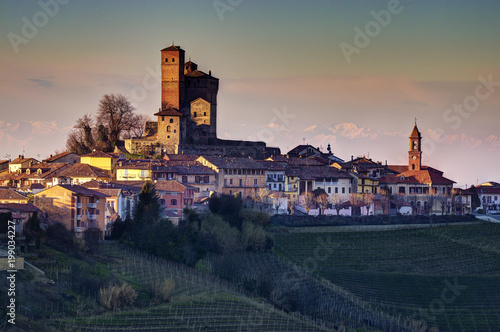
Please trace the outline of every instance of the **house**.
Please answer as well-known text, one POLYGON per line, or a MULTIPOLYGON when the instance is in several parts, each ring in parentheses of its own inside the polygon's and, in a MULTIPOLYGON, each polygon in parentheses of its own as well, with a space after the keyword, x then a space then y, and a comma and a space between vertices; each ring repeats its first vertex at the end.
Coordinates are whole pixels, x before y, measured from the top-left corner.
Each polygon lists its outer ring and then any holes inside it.
POLYGON ((210 156, 200 156, 197 160, 202 164, 214 170, 217 174, 216 181, 217 179, 216 192, 227 195, 239 194, 242 199, 250 198, 254 196, 259 188, 266 188, 265 167, 258 161, 248 158, 237 158, 210 156))
POLYGON ((0 203, 0 213, 11 213, 13 220, 15 224, 15 232, 20 236, 24 236, 23 232, 24 226, 29 219, 33 214, 41 212, 37 207, 30 203, 0 203))
POLYGON ((500 186, 492 185, 480 185, 476 187, 477 193, 481 202, 481 206, 480 208, 484 210, 487 214, 500 214, 500 186))
POLYGON ((313 157, 317 158, 322 164, 329 164, 332 162, 343 162, 343 160, 333 155, 330 144, 329 143, 327 149, 329 153, 323 153, 320 148, 316 148, 310 145, 299 145, 288 152, 286 156, 291 157, 307 158, 313 157))
MULTIPOLYGON (((104 183, 93 180, 82 184, 83 187, 99 191, 109 196, 106 199, 107 210, 110 215, 113 209, 121 219, 125 220, 128 216, 132 217, 137 203, 138 194, 139 194, 142 188, 143 182, 133 182, 117 183, 119 182, 104 183)), ((111 216, 109 220, 113 219, 111 216)))
POLYGON ((201 163, 197 162, 193 165, 178 165, 172 166, 173 173, 176 180, 180 182, 184 185, 192 187, 195 189, 195 197, 209 197, 211 193, 217 191, 216 184, 217 172, 207 166, 203 166, 201 163))
POLYGON ((287 165, 283 163, 276 162, 270 161, 261 161, 261 163, 265 169, 266 181, 266 185, 270 191, 278 191, 285 192, 285 182, 287 165))
POLYGON ((67 229, 73 232, 78 236, 81 237, 86 229, 93 227, 97 227, 102 232, 100 237, 102 240, 105 230, 105 219, 106 195, 100 192, 77 185, 62 184, 50 187, 34 195, 34 204, 43 211, 45 208, 53 206, 58 208, 62 211, 61 222, 67 229))
POLYGON ((121 153, 108 153, 101 151, 94 151, 88 154, 80 156, 80 163, 89 165, 103 169, 107 171, 111 174, 113 173, 115 166, 117 162, 122 160, 126 160, 126 157, 121 153))
POLYGON ((0 173, 1 173, 6 170, 8 171, 9 167, 10 160, 6 159, 7 160, 0 160, 0 173))
POLYGON ((77 185, 94 180, 102 182, 109 182, 113 179, 109 172, 103 169, 83 163, 76 163, 61 171, 53 180, 53 185, 62 184, 72 184, 77 185))
POLYGON ((161 171, 163 163, 159 160, 147 159, 131 159, 133 160, 119 161, 115 168, 116 178, 117 181, 151 181, 156 177, 153 174, 161 171))
POLYGON ((80 162, 80 156, 77 154, 73 152, 63 152, 58 154, 54 155, 51 154, 49 158, 42 160, 42 162, 45 162, 51 164, 55 163, 59 163, 74 164, 80 162))
POLYGON ((184 207, 193 205, 194 201, 194 187, 188 187, 174 180, 168 180, 166 181, 158 181, 155 185, 155 189, 159 196, 160 200, 160 204, 163 209, 162 214, 163 217, 167 217, 172 220, 174 224, 178 224, 179 220, 182 219, 182 215, 184 207))
POLYGON ((28 198, 24 196, 16 191, 12 189, 8 188, 9 189, 1 189, 0 192, 0 203, 11 203, 24 204, 28 203, 28 198))
POLYGON ((329 166, 312 166, 308 167, 300 167, 298 174, 298 194, 301 195, 311 192, 317 189, 323 189, 327 195, 331 198, 338 195, 346 202, 349 198, 349 194, 354 193, 355 189, 354 180, 353 176, 348 173, 329 166))
POLYGON ((119 219, 125 220, 127 216, 118 214, 123 210, 123 206, 125 201, 122 189, 118 188, 117 189, 111 188, 92 188, 92 190, 99 192, 106 195, 105 202, 104 217, 105 221, 104 234, 106 237, 111 235, 112 226, 115 221, 119 219))
POLYGON ((11 173, 0 175, 0 183, 21 189, 26 192, 30 192, 34 189, 44 188, 53 184, 53 181, 61 171, 68 167, 68 164, 62 163, 58 163, 50 164, 46 162, 42 162, 26 168, 19 168, 15 171, 11 173), (41 185, 33 187, 34 184, 41 185))
POLYGON ((19 157, 9 163, 9 173, 12 173, 16 171, 21 168, 27 168, 38 163, 39 163, 39 161, 33 158, 24 158, 24 156, 23 155, 19 155, 19 157))

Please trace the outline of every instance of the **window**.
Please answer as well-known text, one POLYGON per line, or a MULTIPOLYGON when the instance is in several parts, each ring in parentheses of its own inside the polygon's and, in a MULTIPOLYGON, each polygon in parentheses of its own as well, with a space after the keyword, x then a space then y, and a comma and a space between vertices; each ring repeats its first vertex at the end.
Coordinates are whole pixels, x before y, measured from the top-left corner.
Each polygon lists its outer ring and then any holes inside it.
POLYGON ((174 123, 174 122, 173 118, 170 118, 169 123, 174 123))
POLYGON ((240 169, 238 169, 238 175, 241 175, 242 174, 242 170, 240 169))
POLYGON ((167 127, 167 132, 171 132, 171 127, 169 124, 167 127))
POLYGON ((174 133, 176 133, 176 129, 174 129, 174 133))
POLYGON ((351 188, 349 188, 349 193, 351 193, 351 188))
POLYGON ((172 206, 176 206, 177 204, 177 200, 175 199, 171 199, 171 204, 172 206))
POLYGON ((415 170, 415 164, 412 164, 412 170, 415 170))
POLYGON ((166 57, 165 62, 168 62, 168 58, 167 59, 166 57))
POLYGON ((161 121, 164 121, 164 116, 162 116, 161 119, 161 121))
POLYGON ((335 187, 335 192, 337 195, 338 191, 338 187, 335 187))
POLYGON ((197 117, 197 112, 194 112, 194 117, 197 117))
POLYGON ((187 177, 188 176, 184 175, 182 177, 182 183, 187 183, 188 181, 187 177))
POLYGON ((172 62, 175 62, 175 58, 172 58, 172 62))
POLYGON ((399 194, 405 194, 405 187, 399 187, 399 194))
POLYGON ((242 179, 239 179, 239 185, 241 188, 242 184, 242 179))
POLYGON ((100 214, 100 210, 98 209, 96 209, 96 215, 99 215, 100 214))
POLYGON ((233 179, 230 179, 230 185, 234 184, 233 183, 233 179))
POLYGON ((204 116, 206 116, 206 112, 204 112, 204 116))
POLYGON ((227 186, 227 179, 224 179, 224 186, 227 186))
POLYGON ((342 193, 345 194, 345 187, 342 187, 342 193))
POLYGON ((209 183, 209 176, 204 176, 203 180, 205 183, 209 183))
POLYGON ((330 195, 331 191, 331 187, 328 187, 328 192, 330 195))

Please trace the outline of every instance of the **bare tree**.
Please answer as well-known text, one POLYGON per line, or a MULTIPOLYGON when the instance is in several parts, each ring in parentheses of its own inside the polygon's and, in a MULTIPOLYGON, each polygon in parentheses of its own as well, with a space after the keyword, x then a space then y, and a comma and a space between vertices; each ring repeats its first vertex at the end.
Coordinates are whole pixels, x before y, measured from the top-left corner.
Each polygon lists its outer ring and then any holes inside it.
POLYGON ((144 136, 145 131, 146 123, 152 121, 151 117, 149 115, 141 114, 137 114, 135 115, 134 115, 132 120, 132 124, 127 134, 128 138, 135 137, 140 137, 144 136))
POLYGON ((113 142, 119 140, 124 133, 128 132, 133 125, 134 117, 134 109, 127 97, 121 94, 105 94, 99 102, 99 106, 97 114, 97 124, 105 126, 108 130, 109 140, 113 142))
POLYGON ((270 194, 270 192, 267 188, 263 187, 259 187, 254 193, 252 197, 253 201, 259 204, 260 208, 260 210, 262 210, 264 205, 266 205, 270 194))
POLYGON ((314 200, 314 194, 311 192, 307 192, 307 193, 300 195, 300 202, 306 211, 306 212, 308 215, 310 210, 314 205, 315 201, 314 200))
POLYGON ((378 197, 381 203, 383 211, 383 214, 389 214, 389 191, 386 189, 381 189, 379 194, 378 197), (386 206, 387 208, 387 213, 386 210, 386 206))
POLYGON ((319 205, 320 209, 319 214, 321 215, 329 204, 329 197, 326 193, 322 193, 315 197, 315 200, 318 205, 319 205))
POLYGON ((295 196, 288 198, 288 208, 290 212, 290 215, 293 215, 295 212, 295 208, 298 202, 297 203, 297 198, 295 196))
POLYGON ((367 213, 368 216, 372 204, 374 200, 374 195, 371 193, 364 193, 361 198, 366 207, 367 213))
POLYGON ((357 193, 351 193, 349 196, 349 201, 351 202, 353 209, 353 215, 356 215, 358 210, 359 210, 360 203, 362 202, 362 195, 357 193))
POLYGON ((275 191, 277 192, 273 192, 270 196, 274 199, 273 205, 276 211, 276 215, 277 214, 279 213, 279 209, 284 203, 283 204, 283 199, 287 197, 286 196, 282 191, 275 191))
POLYGON ((444 194, 440 193, 437 195, 437 199, 439 203, 441 209, 442 215, 444 215, 446 208, 448 204, 448 196, 444 194))
POLYGON ((333 195, 331 200, 332 204, 335 209, 337 213, 337 215, 339 215, 341 208, 342 210, 343 199, 341 195, 339 194, 335 194, 333 195))

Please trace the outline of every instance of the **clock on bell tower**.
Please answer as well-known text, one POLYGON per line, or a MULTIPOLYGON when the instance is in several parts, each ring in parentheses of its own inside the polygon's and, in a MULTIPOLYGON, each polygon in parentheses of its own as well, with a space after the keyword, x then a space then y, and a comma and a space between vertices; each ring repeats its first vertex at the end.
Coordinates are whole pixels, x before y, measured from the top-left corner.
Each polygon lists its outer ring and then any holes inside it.
POLYGON ((421 140, 422 138, 415 121, 415 125, 411 134, 409 138, 410 139, 409 160, 409 170, 420 170, 421 168, 421 157, 422 153, 421 148, 421 140))

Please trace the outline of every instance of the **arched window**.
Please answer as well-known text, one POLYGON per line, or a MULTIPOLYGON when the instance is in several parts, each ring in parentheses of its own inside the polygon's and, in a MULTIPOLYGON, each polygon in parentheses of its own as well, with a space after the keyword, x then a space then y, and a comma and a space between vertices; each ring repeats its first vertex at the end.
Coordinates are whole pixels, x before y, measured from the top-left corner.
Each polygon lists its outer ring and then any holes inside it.
POLYGON ((172 62, 175 62, 175 58, 172 58, 172 62))
POLYGON ((166 57, 165 62, 168 62, 168 58, 167 59, 166 57))
POLYGON ((167 132, 171 132, 171 126, 169 126, 171 125, 167 126, 167 132))
POLYGON ((206 116, 206 112, 204 112, 204 116, 206 116))
POLYGON ((171 205, 173 206, 177 205, 177 200, 175 199, 171 199, 171 205))
POLYGON ((174 122, 172 117, 171 119, 170 117, 170 121, 168 122, 173 123, 174 122))
POLYGON ((412 170, 415 170, 415 164, 412 164, 412 170))

